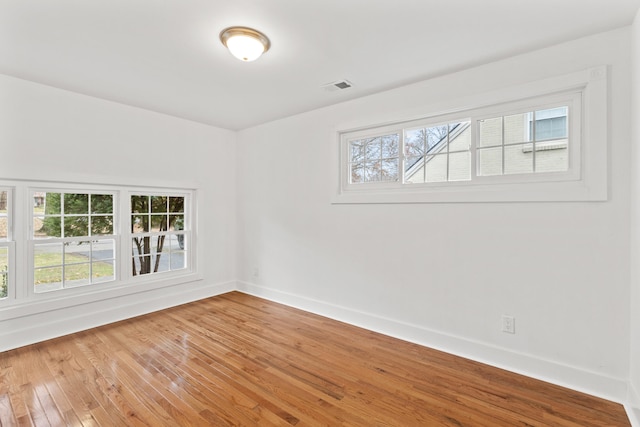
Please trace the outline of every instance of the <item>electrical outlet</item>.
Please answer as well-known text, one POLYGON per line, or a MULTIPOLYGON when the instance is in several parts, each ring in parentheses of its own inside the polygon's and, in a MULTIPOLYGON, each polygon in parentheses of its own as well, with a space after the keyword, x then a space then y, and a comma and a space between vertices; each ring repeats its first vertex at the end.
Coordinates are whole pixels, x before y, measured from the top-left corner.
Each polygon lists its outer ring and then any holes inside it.
POLYGON ((515 333, 515 318, 512 316, 506 315, 502 315, 502 331, 506 333, 516 334, 515 333))

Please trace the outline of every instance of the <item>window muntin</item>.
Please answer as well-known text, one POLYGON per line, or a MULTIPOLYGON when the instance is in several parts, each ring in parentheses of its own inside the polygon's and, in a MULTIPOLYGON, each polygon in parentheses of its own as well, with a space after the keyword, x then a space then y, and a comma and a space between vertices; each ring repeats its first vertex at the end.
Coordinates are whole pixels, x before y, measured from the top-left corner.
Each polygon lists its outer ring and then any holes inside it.
POLYGON ((32 239, 33 245, 32 270, 33 274, 33 289, 35 293, 43 293, 51 291, 113 281, 116 279, 116 237, 114 233, 114 195, 100 192, 62 191, 32 191, 33 205, 32 239))
POLYGON ((182 195, 156 194, 135 194, 130 196, 131 210, 132 273, 134 276, 160 273, 186 269, 188 265, 187 260, 188 244, 188 221, 185 221, 185 210, 186 196, 182 195))

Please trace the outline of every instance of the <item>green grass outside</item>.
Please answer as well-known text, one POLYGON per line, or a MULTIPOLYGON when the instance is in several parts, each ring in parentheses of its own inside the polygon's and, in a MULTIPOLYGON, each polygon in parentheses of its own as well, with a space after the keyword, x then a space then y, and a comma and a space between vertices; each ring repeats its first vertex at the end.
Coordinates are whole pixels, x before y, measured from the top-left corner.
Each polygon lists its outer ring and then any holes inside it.
MULTIPOLYGON (((51 253, 36 254, 35 267, 52 267, 35 269, 34 276, 35 285, 47 283, 58 283, 62 281, 62 258, 61 254, 51 253)), ((65 257, 65 271, 66 281, 84 279, 89 279, 90 270, 87 256, 68 254, 65 257)), ((92 263, 92 273, 93 279, 104 277, 109 277, 114 275, 114 265, 107 262, 96 261, 92 263)))

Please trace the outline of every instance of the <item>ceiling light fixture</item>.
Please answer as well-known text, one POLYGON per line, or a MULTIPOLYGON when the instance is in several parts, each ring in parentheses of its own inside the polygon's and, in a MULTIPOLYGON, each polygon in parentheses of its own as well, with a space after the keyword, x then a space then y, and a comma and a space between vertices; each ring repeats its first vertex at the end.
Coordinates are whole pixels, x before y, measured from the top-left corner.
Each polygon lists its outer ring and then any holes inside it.
POLYGON ((220 41, 228 48, 232 55, 241 60, 247 62, 256 60, 258 58, 270 48, 270 41, 265 35, 258 31, 247 27, 230 27, 223 30, 220 34, 220 41))

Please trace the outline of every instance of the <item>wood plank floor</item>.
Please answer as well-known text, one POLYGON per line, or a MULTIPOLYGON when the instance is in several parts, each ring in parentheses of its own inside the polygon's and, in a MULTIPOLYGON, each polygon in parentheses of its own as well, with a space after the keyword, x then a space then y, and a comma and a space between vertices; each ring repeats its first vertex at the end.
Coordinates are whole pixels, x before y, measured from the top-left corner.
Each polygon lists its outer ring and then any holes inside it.
POLYGON ((240 425, 313 426, 630 426, 621 405, 368 331, 233 291, 227 294, 0 354, 0 426, 236 426, 240 425))

